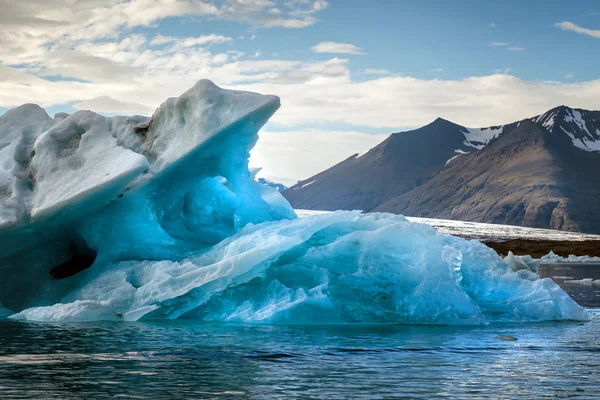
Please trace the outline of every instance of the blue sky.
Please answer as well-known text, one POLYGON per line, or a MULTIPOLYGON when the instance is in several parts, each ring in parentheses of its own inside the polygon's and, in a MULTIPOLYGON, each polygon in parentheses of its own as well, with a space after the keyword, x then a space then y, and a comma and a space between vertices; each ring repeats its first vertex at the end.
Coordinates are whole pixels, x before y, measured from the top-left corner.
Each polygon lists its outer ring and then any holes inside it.
POLYGON ((392 1, 374 0, 370 1, 332 1, 318 16, 320 22, 300 30, 281 29, 256 30, 232 21, 206 21, 170 19, 160 23, 160 31, 172 36, 192 36, 216 32, 235 37, 256 33, 256 41, 247 41, 240 48, 248 53, 261 52, 260 59, 275 58, 287 60, 327 60, 330 54, 315 54, 309 49, 324 40, 352 44, 363 49, 367 56, 345 55, 352 58, 352 70, 358 72, 365 69, 384 69, 391 72, 427 79, 457 79, 509 69, 513 75, 529 80, 584 81, 598 78, 600 58, 600 39, 561 30, 554 25, 563 21, 571 21, 582 26, 600 30, 600 3, 594 0, 569 2, 548 0, 508 1, 392 1), (508 45, 492 47, 492 43, 508 45))
POLYGON ((370 1, 331 1, 328 7, 318 14, 319 22, 304 29, 251 29, 236 22, 169 19, 160 24, 160 31, 172 36, 194 36, 216 32, 233 37, 256 34, 256 40, 245 42, 240 48, 248 53, 261 52, 262 59, 275 57, 286 60, 327 60, 330 54, 313 54, 309 49, 324 40, 352 44, 363 49, 367 56, 352 55, 352 70, 358 72, 367 68, 388 70, 392 72, 422 78, 458 79, 476 75, 484 75, 509 68, 512 74, 528 80, 565 80, 565 75, 572 74, 575 81, 598 79, 600 58, 600 40, 594 38, 560 30, 554 24, 564 21, 572 21, 584 27, 600 29, 600 4, 596 1, 575 1, 568 4, 563 1, 534 0, 524 1, 392 1, 374 0, 370 1), (490 43, 508 43, 508 46, 491 46, 490 43), (523 48, 523 51, 512 51, 508 48, 523 48))
POLYGON ((282 108, 267 126, 251 161, 265 167, 264 175, 292 183, 355 153, 367 150, 391 132, 419 127, 440 116, 467 126, 496 125, 535 115, 560 104, 600 110, 600 1, 469 1, 200 0, 0 0, 4 15, 0 22, 0 112, 26 102, 40 103, 50 113, 91 109, 106 115, 139 113, 148 115, 168 96, 177 96, 199 79, 207 78, 224 87, 276 94, 282 98, 282 108))

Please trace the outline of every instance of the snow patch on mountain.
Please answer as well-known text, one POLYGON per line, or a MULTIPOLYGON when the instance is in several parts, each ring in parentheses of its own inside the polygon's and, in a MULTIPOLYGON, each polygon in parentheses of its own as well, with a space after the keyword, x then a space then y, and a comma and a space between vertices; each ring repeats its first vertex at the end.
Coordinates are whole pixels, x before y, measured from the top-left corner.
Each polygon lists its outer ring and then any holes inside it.
POLYGON ((573 110, 567 110, 567 114, 564 118, 565 122, 570 123, 575 123, 580 130, 584 132, 590 137, 594 140, 594 138, 590 133, 587 128, 584 120, 583 120, 581 112, 577 110, 571 109, 573 110))
POLYGON ((554 128, 555 122, 555 120, 557 116, 557 111, 555 110, 551 110, 549 111, 532 118, 531 119, 532 122, 542 125, 544 128, 550 131, 554 128))
POLYGON ((567 109, 564 117, 564 121, 567 125, 567 129, 561 125, 561 129, 571 138, 574 145, 579 148, 588 151, 600 151, 600 129, 596 127, 595 131, 590 132, 588 126, 600 122, 600 120, 593 120, 588 119, 585 111, 583 111, 572 109, 567 109))
POLYGON ((447 160, 444 166, 446 166, 452 161, 460 156, 465 154, 469 154, 470 153, 460 149, 456 149, 455 151, 456 155, 447 160))
POLYGON ((495 127, 479 128, 464 128, 466 131, 462 131, 465 137, 464 145, 472 147, 478 150, 482 149, 492 140, 496 138, 502 134, 505 126, 493 126, 495 127))
POLYGON ((301 189, 311 185, 315 183, 317 181, 315 180, 308 182, 299 187, 298 187, 293 190, 301 189))

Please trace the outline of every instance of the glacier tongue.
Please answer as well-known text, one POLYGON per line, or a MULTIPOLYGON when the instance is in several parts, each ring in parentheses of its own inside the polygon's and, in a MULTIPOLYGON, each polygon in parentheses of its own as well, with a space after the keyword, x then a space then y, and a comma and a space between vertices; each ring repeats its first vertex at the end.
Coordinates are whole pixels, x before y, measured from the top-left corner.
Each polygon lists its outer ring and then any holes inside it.
POLYGON ((256 183, 248 167, 249 152, 258 138, 258 131, 280 105, 277 97, 221 89, 208 81, 202 81, 178 98, 165 101, 150 119, 138 116, 108 118, 86 111, 50 119, 38 106, 23 106, 0 117, 0 206, 0 298, 2 314, 17 312, 12 319, 43 321, 71 321, 193 318, 224 321, 313 323, 345 322, 479 324, 504 321, 587 320, 587 313, 550 280, 525 280, 484 244, 448 236, 395 215, 340 212, 298 220, 288 203, 275 189, 256 183))

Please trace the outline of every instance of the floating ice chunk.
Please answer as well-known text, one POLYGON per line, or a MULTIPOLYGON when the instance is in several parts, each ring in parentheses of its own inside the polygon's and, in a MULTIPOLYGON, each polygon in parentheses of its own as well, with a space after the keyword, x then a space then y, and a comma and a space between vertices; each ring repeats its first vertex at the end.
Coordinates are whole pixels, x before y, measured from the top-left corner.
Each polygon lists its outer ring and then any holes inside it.
MULTIPOLYGON (((118 314, 149 318, 191 318, 222 321, 306 323, 356 322, 377 323, 480 324, 492 322, 538 321, 567 319, 587 320, 587 313, 549 279, 532 281, 523 279, 501 260, 494 251, 481 243, 439 234, 429 226, 408 222, 404 217, 387 214, 361 214, 357 212, 337 212, 303 219, 250 225, 207 251, 198 252, 180 261, 129 261, 86 270, 81 278, 79 287, 65 296, 61 302, 82 305, 89 304, 95 314, 99 301, 118 314)), ((48 315, 63 315, 63 320, 70 320, 73 314, 64 313, 65 304, 58 304, 54 313, 45 308, 41 320, 48 315)), ((31 309, 12 317, 39 320, 38 311, 31 309)), ((80 311, 75 315, 79 320, 86 312, 80 311)), ((113 314, 99 316, 112 318, 113 314)))
POLYGON ((75 322, 86 322, 104 320, 121 320, 123 317, 110 308, 109 302, 97 301, 76 301, 68 304, 56 304, 52 306, 32 308, 11 316, 10 319, 17 320, 26 320, 50 322, 60 322, 64 321, 75 322))
POLYGON ((574 284, 578 284, 590 286, 600 286, 600 279, 595 280, 591 278, 583 278, 585 279, 577 280, 569 280, 565 283, 574 284))
POLYGON ((515 256, 510 250, 508 254, 503 260, 512 270, 516 272, 522 270, 527 270, 537 274, 541 260, 535 259, 528 255, 524 256, 515 256))
POLYGON ((571 255, 567 258, 557 255, 552 251, 541 258, 541 262, 546 264, 563 263, 600 263, 600 257, 580 256, 571 255))

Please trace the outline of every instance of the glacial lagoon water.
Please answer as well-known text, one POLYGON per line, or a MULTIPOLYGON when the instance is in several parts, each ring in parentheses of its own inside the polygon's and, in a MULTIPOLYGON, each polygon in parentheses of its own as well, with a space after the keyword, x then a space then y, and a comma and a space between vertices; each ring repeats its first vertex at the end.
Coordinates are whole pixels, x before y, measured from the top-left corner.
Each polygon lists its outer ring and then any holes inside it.
POLYGON ((293 398, 336 399, 446 398, 598 398, 600 394, 600 313, 593 312, 592 321, 587 323, 555 323, 498 325, 479 327, 419 326, 368 326, 360 325, 308 326, 246 325, 223 323, 196 323, 187 321, 124 323, 51 324, 0 322, 0 397, 4 399, 19 398, 48 399, 114 398, 160 399, 288 399, 293 398))
MULTIPOLYGON (((474 327, 399 325, 261 325, 226 323, 203 323, 187 320, 130 323, 106 322, 71 324, 56 324, 0 321, 0 399, 77 399, 100 398, 175 399, 308 399, 475 398, 513 399, 570 398, 600 398, 600 309, 590 309, 591 322, 565 322, 491 325, 474 327)), ((554 265, 542 267, 542 276, 553 276, 572 296, 588 306, 600 307, 600 298, 590 285, 564 284, 565 271, 574 279, 596 276, 600 266, 569 266, 554 265)))

